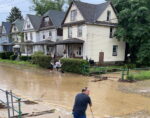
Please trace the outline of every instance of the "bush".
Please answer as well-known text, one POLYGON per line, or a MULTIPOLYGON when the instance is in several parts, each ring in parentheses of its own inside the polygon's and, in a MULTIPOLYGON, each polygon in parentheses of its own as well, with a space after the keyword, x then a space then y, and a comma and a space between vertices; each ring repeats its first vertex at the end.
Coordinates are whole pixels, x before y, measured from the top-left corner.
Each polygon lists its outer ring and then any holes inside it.
POLYGON ((89 66, 89 62, 85 60, 79 59, 75 59, 69 58, 67 59, 61 59, 62 67, 62 71, 70 72, 74 73, 85 74, 83 73, 88 72, 88 68, 87 67, 85 71, 85 67, 89 66))
POLYGON ((124 68, 128 68, 131 69, 136 68, 136 64, 126 64, 125 63, 124 68))
POLYGON ((31 60, 33 64, 36 64, 40 66, 40 67, 47 68, 48 69, 51 65, 50 61, 51 63, 51 57, 46 55, 40 54, 39 55, 35 54, 33 56, 32 54, 31 60))
POLYGON ((146 80, 150 79, 150 71, 141 71, 143 72, 139 72, 135 74, 130 74, 128 77, 127 75, 127 80, 146 80))
POLYGON ((11 55, 10 58, 10 60, 15 60, 17 57, 17 55, 11 55))
POLYGON ((22 61, 26 61, 31 60, 31 56, 21 56, 18 58, 22 61))
POLYGON ((0 58, 5 59, 10 59, 10 56, 15 54, 12 52, 1 52, 0 54, 0 58))

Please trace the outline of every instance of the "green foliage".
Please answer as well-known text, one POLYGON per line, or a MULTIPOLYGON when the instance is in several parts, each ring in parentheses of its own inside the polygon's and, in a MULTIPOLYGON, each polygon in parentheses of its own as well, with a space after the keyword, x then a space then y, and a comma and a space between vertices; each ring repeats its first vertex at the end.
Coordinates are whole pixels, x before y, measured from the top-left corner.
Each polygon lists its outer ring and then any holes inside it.
POLYGON ((31 9, 37 12, 35 13, 38 15, 42 15, 48 11, 49 10, 57 10, 62 11, 63 6, 65 2, 64 0, 53 0, 55 1, 51 0, 32 0, 33 4, 32 8, 31 9))
POLYGON ((138 58, 137 63, 144 66, 150 66, 150 41, 149 39, 148 43, 146 43, 141 46, 137 55, 138 58))
MULTIPOLYGON (((119 25, 115 33, 115 37, 116 35, 117 39, 122 40, 129 44, 129 47, 127 52, 130 53, 131 57, 130 56, 131 60, 132 63, 137 61, 139 57, 140 54, 141 56, 141 52, 145 52, 146 48, 144 48, 142 47, 147 43, 150 38, 150 17, 150 6, 147 5, 150 3, 149 0, 125 0, 127 1, 121 0, 113 0, 115 6, 118 12, 119 25)), ((140 63, 147 63, 148 61, 146 62, 147 58, 150 55, 147 53, 145 53, 146 58, 144 59, 140 59, 140 63)))
POLYGON ((10 59, 10 56, 14 54, 13 52, 1 52, 0 54, 0 58, 3 59, 10 59))
POLYGON ((21 11, 18 9, 20 8, 14 7, 11 9, 11 11, 7 19, 7 21, 12 23, 13 22, 18 19, 22 19, 23 18, 21 14, 21 11))
POLYGON ((84 71, 89 71, 84 69, 86 66, 89 66, 89 63, 85 60, 79 59, 75 59, 69 58, 67 59, 61 59, 62 67, 62 69, 63 71, 75 73, 84 74, 84 71))
POLYGON ((139 72, 135 74, 130 74, 127 78, 127 80, 146 80, 150 79, 150 71, 142 71, 140 72, 139 72))
MULTIPOLYGON (((48 10, 52 10, 65 11, 63 9, 66 4, 70 5, 69 4, 73 1, 71 0, 32 0, 33 6, 30 8, 35 11, 36 11, 37 16, 38 15, 42 15, 48 11, 48 10)), ((76 0, 78 1, 80 0, 76 0)))
POLYGON ((49 56, 42 54, 41 55, 38 51, 38 53, 34 53, 36 54, 32 55, 32 59, 31 60, 33 64, 36 64, 40 66, 40 67, 47 68, 47 69, 51 66, 51 62, 50 64, 52 58, 49 56))
POLYGON ((18 58, 22 61, 27 61, 31 60, 31 56, 21 56, 18 58))
POLYGON ((10 58, 10 60, 15 60, 17 57, 17 55, 11 55, 10 58))
POLYGON ((124 66, 125 70, 127 68, 132 69, 136 68, 136 64, 125 64, 124 66))

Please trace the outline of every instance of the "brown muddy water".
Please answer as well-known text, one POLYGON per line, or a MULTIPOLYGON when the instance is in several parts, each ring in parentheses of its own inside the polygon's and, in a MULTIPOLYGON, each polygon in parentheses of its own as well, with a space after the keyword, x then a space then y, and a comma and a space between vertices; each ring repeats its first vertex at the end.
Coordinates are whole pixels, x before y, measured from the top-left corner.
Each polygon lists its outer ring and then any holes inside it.
MULTIPOLYGON (((93 109, 95 118, 97 118, 109 116, 123 116, 127 114, 135 113, 141 111, 146 111, 150 112, 150 98, 136 93, 125 92, 120 90, 120 88, 125 86, 128 87, 137 85, 134 82, 133 84, 127 83, 122 83, 115 81, 109 80, 98 82, 91 82, 91 80, 95 78, 74 74, 64 73, 64 74, 54 71, 55 72, 50 72, 47 70, 27 68, 23 67, 5 64, 0 64, 0 88, 4 89, 11 90, 16 93, 23 97, 28 97, 33 99, 36 100, 42 101, 46 103, 50 103, 51 105, 55 105, 59 107, 64 108, 69 112, 71 112, 74 100, 75 95, 80 92, 83 87, 89 87, 90 91, 91 91, 91 95, 90 95, 93 102, 93 109)), ((91 114, 89 109, 88 109, 87 113, 91 118, 91 114)))

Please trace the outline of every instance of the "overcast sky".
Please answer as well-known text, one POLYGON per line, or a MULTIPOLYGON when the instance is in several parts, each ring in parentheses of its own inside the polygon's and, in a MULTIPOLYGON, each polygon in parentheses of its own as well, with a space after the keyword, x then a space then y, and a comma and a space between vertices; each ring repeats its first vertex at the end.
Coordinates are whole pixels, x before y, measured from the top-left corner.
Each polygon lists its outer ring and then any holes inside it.
MULTIPOLYGON (((5 21, 6 21, 7 16, 8 16, 10 11, 12 7, 16 6, 21 10, 23 15, 25 16, 27 14, 35 14, 33 10, 32 12, 30 8, 32 6, 32 2, 31 1, 33 0, 0 0, 0 22, 5 21)), ((104 2, 106 0, 80 0, 84 2, 92 3, 96 4, 104 2)))

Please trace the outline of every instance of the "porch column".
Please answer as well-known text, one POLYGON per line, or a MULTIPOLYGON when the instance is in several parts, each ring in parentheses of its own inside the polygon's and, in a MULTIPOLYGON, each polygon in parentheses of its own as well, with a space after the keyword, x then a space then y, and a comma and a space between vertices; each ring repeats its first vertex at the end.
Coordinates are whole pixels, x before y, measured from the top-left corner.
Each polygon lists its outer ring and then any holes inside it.
POLYGON ((27 45, 26 47, 25 45, 25 54, 29 55, 28 54, 27 45))
POLYGON ((47 55, 47 45, 44 45, 44 54, 47 55))

